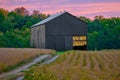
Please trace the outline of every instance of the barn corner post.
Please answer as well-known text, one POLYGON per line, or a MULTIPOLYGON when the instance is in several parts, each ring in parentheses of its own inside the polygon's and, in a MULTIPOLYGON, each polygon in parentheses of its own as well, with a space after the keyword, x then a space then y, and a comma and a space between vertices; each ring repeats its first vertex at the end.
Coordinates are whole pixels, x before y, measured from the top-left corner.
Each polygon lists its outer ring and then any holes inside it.
POLYGON ((34 47, 33 40, 33 36, 32 27, 30 27, 30 36, 31 34, 30 39, 30 47, 34 47))
POLYGON ((89 49, 88 44, 88 39, 89 41, 88 36, 88 23, 85 24, 87 24, 87 28, 85 29, 87 29, 86 36, 86 40, 87 38, 86 43, 87 43, 86 47, 86 51, 90 50, 89 49))

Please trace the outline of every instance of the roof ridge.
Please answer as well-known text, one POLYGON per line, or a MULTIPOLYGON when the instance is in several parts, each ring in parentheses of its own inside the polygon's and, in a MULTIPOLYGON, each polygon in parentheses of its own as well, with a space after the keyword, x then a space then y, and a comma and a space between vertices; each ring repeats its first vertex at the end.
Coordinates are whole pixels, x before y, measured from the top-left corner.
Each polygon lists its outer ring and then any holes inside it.
POLYGON ((33 27, 40 25, 52 20, 53 19, 67 12, 65 11, 63 12, 59 12, 61 13, 54 14, 43 20, 37 23, 32 26, 33 27))

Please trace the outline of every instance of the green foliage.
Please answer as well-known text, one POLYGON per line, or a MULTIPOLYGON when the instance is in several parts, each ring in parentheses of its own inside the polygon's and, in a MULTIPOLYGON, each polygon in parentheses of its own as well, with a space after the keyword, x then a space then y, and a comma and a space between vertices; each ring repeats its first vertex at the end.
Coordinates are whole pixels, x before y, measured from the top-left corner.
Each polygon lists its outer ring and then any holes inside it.
POLYGON ((4 14, 2 10, 0 10, 0 21, 2 22, 5 18, 4 14))
POLYGON ((0 73, 4 72, 4 70, 5 70, 7 66, 5 64, 1 63, 0 64, 0 73))
POLYGON ((60 52, 55 53, 57 54, 64 54, 66 52, 62 51, 60 52))
POLYGON ((36 16, 33 16, 34 12, 32 15, 29 15, 29 12, 23 7, 18 7, 20 8, 16 8, 14 11, 8 12, 7 10, 0 8, 0 47, 17 47, 15 48, 20 47, 20 48, 27 47, 31 47, 30 44, 30 26, 31 26, 36 23, 40 21, 42 17, 42 19, 43 19, 47 17, 47 15, 39 13, 38 12, 36 16))
POLYGON ((92 21, 90 19, 85 17, 86 16, 80 16, 79 19, 86 22, 86 23, 90 23, 92 21))
POLYGON ((94 50, 109 49, 120 49, 120 42, 119 44, 120 38, 120 18, 114 18, 116 17, 110 18, 105 18, 102 16, 96 16, 94 21, 90 22, 88 28, 88 49, 90 50, 94 50))

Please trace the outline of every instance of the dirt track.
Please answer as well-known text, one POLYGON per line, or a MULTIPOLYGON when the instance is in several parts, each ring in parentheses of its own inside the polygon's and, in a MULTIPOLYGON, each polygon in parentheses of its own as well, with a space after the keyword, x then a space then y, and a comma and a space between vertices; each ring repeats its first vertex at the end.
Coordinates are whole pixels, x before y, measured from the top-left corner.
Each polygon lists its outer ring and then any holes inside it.
POLYGON ((46 55, 42 55, 36 58, 35 58, 33 62, 27 64, 17 68, 18 69, 15 69, 9 72, 3 73, 0 75, 0 79, 1 78, 5 77, 9 75, 13 75, 24 70, 37 63, 50 56, 49 54, 44 54, 46 55))

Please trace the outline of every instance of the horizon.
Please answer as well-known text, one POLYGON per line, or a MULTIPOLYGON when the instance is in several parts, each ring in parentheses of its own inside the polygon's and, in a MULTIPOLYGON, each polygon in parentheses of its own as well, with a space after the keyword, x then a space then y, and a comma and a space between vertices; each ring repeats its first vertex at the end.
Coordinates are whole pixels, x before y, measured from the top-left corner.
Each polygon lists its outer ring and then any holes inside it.
POLYGON ((88 0, 81 1, 77 0, 71 1, 73 0, 64 0, 58 1, 54 0, 50 1, 46 0, 42 1, 43 0, 15 0, 7 1, 9 0, 3 1, 5 0, 0 0, 0 8, 3 8, 9 11, 13 11, 16 8, 21 7, 25 7, 31 14, 33 10, 39 10, 40 12, 41 13, 46 14, 50 14, 50 15, 58 12, 66 10, 66 11, 71 13, 72 14, 76 16, 84 16, 88 18, 92 19, 96 16, 102 15, 103 16, 106 18, 115 17, 120 17, 120 11, 119 9, 120 5, 120 1, 118 0, 113 0, 115 1, 109 0, 102 0, 100 1, 96 0, 92 0, 86 1, 88 0))

